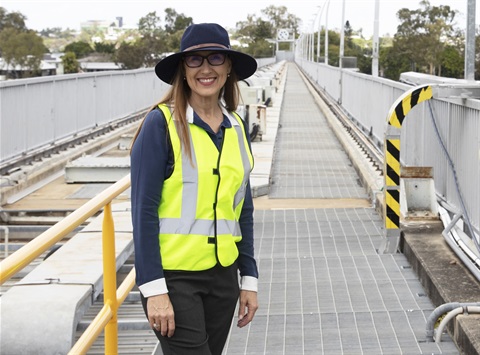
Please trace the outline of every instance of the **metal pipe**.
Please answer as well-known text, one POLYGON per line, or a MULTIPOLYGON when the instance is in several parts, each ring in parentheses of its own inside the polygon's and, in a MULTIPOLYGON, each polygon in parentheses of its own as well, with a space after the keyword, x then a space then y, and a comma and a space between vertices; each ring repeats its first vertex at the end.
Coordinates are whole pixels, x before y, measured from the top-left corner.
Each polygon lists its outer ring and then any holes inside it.
POLYGON ((453 302, 449 303, 443 304, 434 309, 434 310, 430 315, 427 320, 426 327, 426 339, 429 343, 434 341, 434 326, 440 316, 444 314, 460 307, 473 306, 480 306, 480 302, 474 303, 466 303, 453 302))
POLYGON ((110 320, 113 314, 113 312, 110 303, 104 305, 90 325, 86 330, 81 336, 76 343, 69 352, 68 355, 81 355, 86 354, 95 341, 104 329, 110 320))
MULTIPOLYGON (((77 341, 68 354, 71 355, 86 354, 100 334, 105 328, 113 316, 114 312, 109 301, 107 302, 77 341)), ((116 295, 118 304, 122 304, 133 287, 135 282, 135 268, 133 268, 116 291, 116 295)))
POLYGON ((435 341, 437 344, 441 342, 441 337, 443 333, 443 330, 448 322, 455 317, 460 314, 465 313, 480 313, 480 304, 479 302, 479 306, 470 306, 458 307, 447 313, 447 315, 443 318, 436 331, 435 341))

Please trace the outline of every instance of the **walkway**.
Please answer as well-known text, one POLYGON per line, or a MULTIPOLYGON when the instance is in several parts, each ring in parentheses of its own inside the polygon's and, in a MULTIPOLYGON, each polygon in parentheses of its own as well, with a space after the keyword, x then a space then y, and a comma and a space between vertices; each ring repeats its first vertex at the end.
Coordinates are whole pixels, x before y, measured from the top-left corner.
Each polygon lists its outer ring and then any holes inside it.
MULTIPOLYGON (((349 156, 337 139, 303 80, 295 64, 288 62, 286 78, 267 112, 267 131, 261 142, 251 144, 256 158, 251 181, 255 197, 255 246, 260 274, 259 285, 259 309, 253 322, 248 328, 238 329, 234 319, 231 333, 226 345, 224 355, 249 355, 272 354, 276 355, 397 354, 460 354, 451 338, 444 333, 441 344, 426 342, 425 329, 427 319, 434 307, 414 272, 426 258, 411 256, 423 248, 430 258, 440 259, 432 250, 438 250, 443 259, 432 268, 424 272, 442 279, 450 284, 451 298, 435 298, 435 304, 454 301, 463 302, 478 301, 478 285, 461 272, 459 264, 445 271, 444 265, 450 266, 454 257, 443 249, 444 242, 440 234, 435 245, 421 233, 406 235, 407 253, 403 254, 379 255, 377 251, 384 237, 382 218, 374 208, 349 156), (462 295, 457 289, 453 280, 463 280, 462 295)), ((154 350, 157 340, 146 322, 137 297, 133 293, 131 299, 122 305, 119 312, 119 354, 162 354, 154 350)), ((71 197, 75 193, 85 200, 94 196, 102 186, 88 186, 79 193, 79 187, 63 184, 63 178, 58 178, 55 182, 20 201, 11 208, 26 209, 30 206, 52 206, 73 204, 71 197)), ((102 305, 99 298, 83 318, 77 330, 77 338, 102 305)), ((473 344, 478 338, 478 318, 468 316, 463 322, 471 322, 465 328, 473 344)), ((99 337, 87 354, 104 354, 103 337, 99 337)), ((130 271, 133 261, 129 259, 122 268, 124 273, 130 271)))
POLYGON ((383 235, 381 216, 368 204, 366 191, 360 185, 358 175, 313 99, 294 64, 289 64, 274 153, 269 198, 270 209, 256 208, 255 218, 256 254, 260 273, 259 286, 259 309, 253 323, 246 329, 238 329, 234 325, 225 350, 225 355, 244 354, 317 354, 459 354, 456 346, 446 334, 440 344, 425 341, 425 326, 427 318, 434 308, 403 254, 379 255, 376 251, 380 246, 383 235), (363 198, 367 207, 350 207, 351 203, 363 198), (307 199, 315 208, 305 208, 299 199, 307 199), (280 202, 275 209, 275 198, 280 202))

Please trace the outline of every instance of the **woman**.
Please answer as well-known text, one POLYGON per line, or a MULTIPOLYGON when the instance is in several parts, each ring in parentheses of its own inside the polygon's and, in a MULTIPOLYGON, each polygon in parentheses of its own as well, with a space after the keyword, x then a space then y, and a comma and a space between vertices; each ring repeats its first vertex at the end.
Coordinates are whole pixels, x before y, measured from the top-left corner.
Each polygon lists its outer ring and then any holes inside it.
POLYGON ((258 272, 253 249, 253 205, 248 175, 253 167, 248 128, 236 112, 239 93, 237 81, 251 76, 258 66, 254 58, 231 49, 227 31, 220 24, 192 24, 182 35, 180 51, 165 58, 156 65, 155 72, 162 81, 172 85, 164 98, 147 115, 135 135, 131 153, 131 178, 132 216, 135 252, 136 282, 141 293, 143 306, 150 325, 160 341, 164 354, 221 354, 227 338, 237 302, 239 300, 237 327, 243 327, 251 322, 257 309, 257 286, 258 272), (241 277, 239 288, 238 271, 241 277))

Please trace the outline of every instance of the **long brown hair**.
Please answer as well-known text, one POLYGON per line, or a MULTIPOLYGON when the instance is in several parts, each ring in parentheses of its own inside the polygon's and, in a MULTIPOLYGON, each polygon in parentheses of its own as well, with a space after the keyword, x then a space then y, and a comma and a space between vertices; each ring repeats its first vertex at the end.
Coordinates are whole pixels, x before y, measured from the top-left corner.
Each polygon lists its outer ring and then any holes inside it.
MULTIPOLYGON (((172 116, 178 123, 177 129, 182 148, 186 153, 192 163, 191 143, 189 137, 189 130, 186 115, 188 100, 191 94, 191 90, 186 81, 184 75, 184 70, 182 66, 183 61, 181 61, 173 79, 172 85, 163 98, 159 102, 152 106, 149 112, 154 109, 160 104, 165 104, 169 105, 172 111, 172 116)), ((223 98, 227 110, 231 112, 237 109, 239 101, 239 96, 238 77, 233 69, 228 76, 225 84, 219 95, 219 100, 223 98)), ((131 148, 136 140, 145 120, 144 116, 131 142, 131 148)))

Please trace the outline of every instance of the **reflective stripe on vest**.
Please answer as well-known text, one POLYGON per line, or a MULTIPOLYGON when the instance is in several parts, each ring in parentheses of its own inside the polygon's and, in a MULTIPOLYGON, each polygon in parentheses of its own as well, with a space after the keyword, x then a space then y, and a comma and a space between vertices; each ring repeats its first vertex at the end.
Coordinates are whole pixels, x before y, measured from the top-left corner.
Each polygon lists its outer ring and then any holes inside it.
POLYGON ((195 271, 209 269, 218 262, 225 267, 231 265, 239 257, 236 242, 241 241, 241 233, 238 221, 240 217, 250 172, 253 167, 253 160, 245 133, 242 120, 236 115, 227 115, 233 127, 226 129, 220 153, 205 129, 189 123, 189 136, 192 149, 192 160, 183 152, 177 130, 177 123, 172 117, 169 108, 165 105, 158 105, 165 117, 173 149, 174 167, 172 175, 165 180, 158 213, 160 221, 160 245, 163 269, 168 270, 188 270, 195 271))

